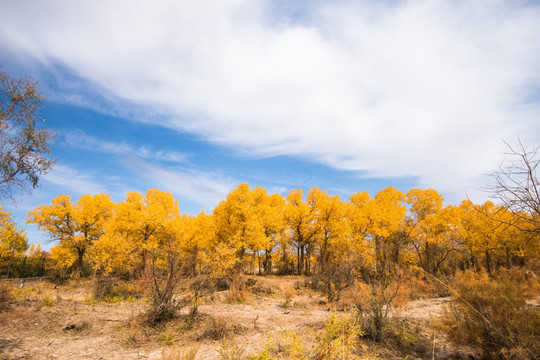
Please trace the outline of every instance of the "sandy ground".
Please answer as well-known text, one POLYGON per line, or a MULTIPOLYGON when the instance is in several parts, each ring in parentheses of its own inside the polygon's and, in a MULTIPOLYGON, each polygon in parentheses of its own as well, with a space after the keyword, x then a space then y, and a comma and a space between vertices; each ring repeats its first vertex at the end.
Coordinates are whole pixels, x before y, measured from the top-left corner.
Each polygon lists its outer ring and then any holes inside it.
MULTIPOLYGON (((244 348, 246 353, 260 351, 272 333, 290 330, 305 335, 307 343, 314 340, 313 336, 314 330, 323 329, 325 320, 335 311, 321 300, 321 296, 309 291, 297 291, 288 307, 284 307, 284 296, 278 291, 283 285, 283 279, 265 279, 267 288, 274 286, 274 294, 268 295, 252 294, 245 304, 226 304, 227 292, 218 293, 199 307, 200 315, 192 326, 187 325, 187 308, 180 318, 159 328, 150 328, 142 325, 139 319, 145 308, 143 301, 110 303, 100 302, 90 302, 86 300, 91 292, 90 284, 73 284, 58 286, 49 283, 27 284, 18 290, 17 300, 9 312, 0 313, 0 359, 164 359, 170 350, 197 347, 197 359, 217 359, 219 350, 226 339, 244 348), (225 332, 222 339, 219 335, 219 331, 225 332)), ((429 321, 441 311, 441 307, 451 299, 439 298, 411 302, 404 308, 396 312, 395 316, 411 318, 420 321, 429 321)), ((294 285, 295 279, 289 279, 289 285, 294 285)))

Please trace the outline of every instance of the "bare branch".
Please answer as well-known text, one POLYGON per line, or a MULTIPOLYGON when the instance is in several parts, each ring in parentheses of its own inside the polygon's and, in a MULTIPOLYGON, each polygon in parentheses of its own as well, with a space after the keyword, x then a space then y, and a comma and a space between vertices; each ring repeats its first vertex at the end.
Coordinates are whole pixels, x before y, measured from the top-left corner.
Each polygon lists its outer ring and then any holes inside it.
POLYGON ((511 146, 509 143, 505 142, 509 150, 506 154, 508 158, 505 162, 501 163, 498 170, 491 174, 494 183, 486 189, 489 194, 515 216, 512 220, 508 220, 494 219, 516 228, 520 231, 538 233, 540 232, 540 181, 537 174, 537 170, 540 163, 539 151, 540 147, 528 148, 518 138, 518 146, 511 146))

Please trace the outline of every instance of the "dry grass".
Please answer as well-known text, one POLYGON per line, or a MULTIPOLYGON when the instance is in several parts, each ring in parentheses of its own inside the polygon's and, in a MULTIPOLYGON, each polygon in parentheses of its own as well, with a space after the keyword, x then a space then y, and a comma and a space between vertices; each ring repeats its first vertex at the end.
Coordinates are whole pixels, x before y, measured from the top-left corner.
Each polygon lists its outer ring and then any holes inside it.
POLYGON ((285 284, 282 289, 285 301, 284 300, 283 307, 285 308, 289 306, 295 294, 295 290, 291 285, 287 284, 285 284))
POLYGON ((199 347, 195 346, 175 346, 169 350, 164 352, 162 356, 162 360, 192 360, 196 359, 196 356, 199 351, 199 347))
MULTIPOLYGON (((153 327, 146 324, 143 320, 145 305, 142 301, 132 302, 125 301, 115 302, 96 301, 91 303, 83 301, 95 294, 95 283, 87 280, 69 281, 62 285, 48 284, 26 285, 13 291, 17 294, 9 312, 0 313, 0 327, 5 330, 0 334, 0 345, 4 352, 9 351, 10 358, 43 358, 44 354, 66 359, 103 358, 114 360, 149 359, 234 359, 242 357, 246 359, 301 359, 314 354, 313 349, 318 348, 320 354, 326 354, 334 348, 346 346, 346 351, 351 357, 368 355, 376 352, 380 358, 405 358, 401 354, 416 354, 412 350, 406 353, 401 351, 399 341, 393 340, 391 346, 374 344, 352 336, 358 324, 348 323, 342 318, 348 314, 339 312, 333 323, 326 323, 337 307, 335 303, 319 304, 322 295, 304 286, 304 279, 297 277, 262 277, 255 276, 246 278, 245 289, 249 302, 231 304, 224 301, 210 302, 210 293, 204 293, 196 315, 190 318, 191 307, 186 307, 172 321, 153 327), (53 306, 44 306, 43 302, 45 298, 53 299, 53 306), (256 288, 272 289, 265 295, 256 288), (282 303, 289 299, 291 306, 284 308, 282 303)), ((393 338, 403 338, 403 344, 414 350, 415 345, 409 341, 415 329, 397 324, 393 338)), ((363 285, 360 283, 342 293, 342 298, 350 297, 352 303, 363 302, 363 285)), ((181 298, 190 292, 190 284, 183 284, 181 298)), ((429 310, 438 311, 441 307, 441 303, 434 304, 429 310)), ((419 324, 425 324, 429 319, 419 318, 419 324)))
POLYGON ((200 339, 223 340, 231 337, 234 335, 239 335, 245 332, 245 327, 239 324, 235 323, 233 319, 229 319, 218 316, 209 316, 206 320, 203 327, 202 334, 199 338, 200 339))
POLYGON ((455 302, 448 305, 445 309, 439 323, 440 330, 455 344, 469 346, 482 354, 483 358, 504 359, 535 359, 540 353, 540 312, 527 304, 522 281, 516 281, 516 274, 503 274, 498 278, 490 278, 487 273, 478 273, 469 272, 457 274, 453 285, 455 302))
POLYGON ((11 303, 13 299, 13 287, 11 283, 7 281, 4 281, 0 280, 0 312, 9 310, 11 306, 11 303))

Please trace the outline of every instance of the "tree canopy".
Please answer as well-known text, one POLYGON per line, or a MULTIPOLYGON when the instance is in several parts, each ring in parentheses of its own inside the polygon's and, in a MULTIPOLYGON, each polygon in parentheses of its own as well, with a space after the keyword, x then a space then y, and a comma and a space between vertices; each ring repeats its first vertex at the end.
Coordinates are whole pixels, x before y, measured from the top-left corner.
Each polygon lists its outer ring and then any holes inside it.
POLYGON ((49 171, 54 162, 50 155, 50 148, 54 135, 52 131, 42 127, 45 119, 41 115, 42 104, 45 98, 38 91, 38 82, 29 78, 19 79, 14 79, 0 70, 0 198, 11 198, 15 191, 26 191, 38 185, 40 177, 49 171))

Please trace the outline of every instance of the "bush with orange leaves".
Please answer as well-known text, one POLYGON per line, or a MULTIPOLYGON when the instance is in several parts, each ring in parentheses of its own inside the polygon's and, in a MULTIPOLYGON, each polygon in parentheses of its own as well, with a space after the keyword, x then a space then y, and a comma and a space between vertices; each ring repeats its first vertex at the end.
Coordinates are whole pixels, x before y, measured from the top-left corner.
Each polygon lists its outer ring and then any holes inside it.
POLYGON ((490 278, 486 272, 478 274, 472 271, 456 274, 453 284, 453 296, 455 301, 450 305, 446 307, 438 325, 439 329, 445 333, 449 341, 457 345, 464 345, 480 353, 483 359, 536 359, 540 352, 540 314, 538 310, 527 304, 523 286, 516 279, 515 273, 503 272, 496 278, 490 278))

